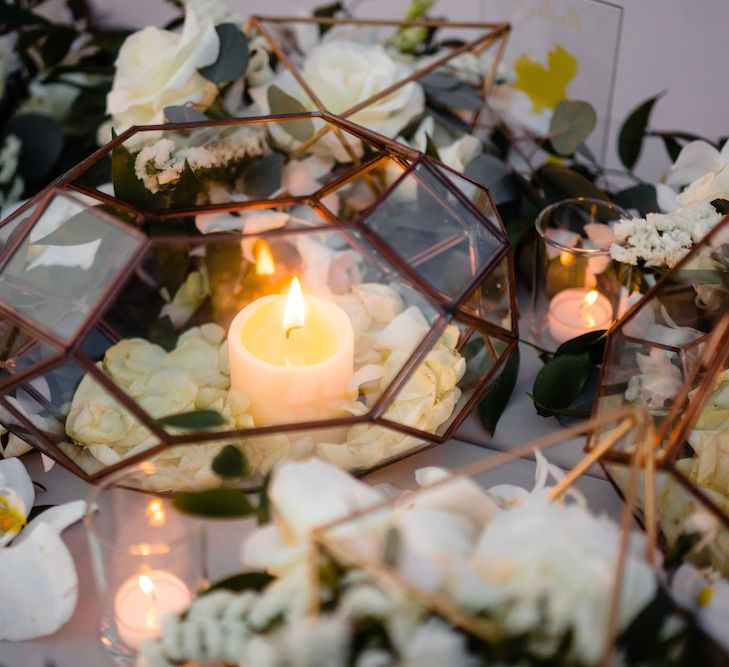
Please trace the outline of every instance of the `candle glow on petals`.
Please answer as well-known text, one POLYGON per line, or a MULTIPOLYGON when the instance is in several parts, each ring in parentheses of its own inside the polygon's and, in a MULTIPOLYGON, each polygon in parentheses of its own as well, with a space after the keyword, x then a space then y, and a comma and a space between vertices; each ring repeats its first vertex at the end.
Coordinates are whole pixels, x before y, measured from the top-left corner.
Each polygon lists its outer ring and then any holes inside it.
POLYGON ((257 276, 269 276, 275 274, 275 263, 272 250, 267 241, 260 239, 254 243, 253 250, 255 261, 255 271, 257 276))
POLYGON ((166 518, 166 513, 161 500, 155 499, 150 501, 145 512, 150 525, 155 527, 164 525, 166 518))

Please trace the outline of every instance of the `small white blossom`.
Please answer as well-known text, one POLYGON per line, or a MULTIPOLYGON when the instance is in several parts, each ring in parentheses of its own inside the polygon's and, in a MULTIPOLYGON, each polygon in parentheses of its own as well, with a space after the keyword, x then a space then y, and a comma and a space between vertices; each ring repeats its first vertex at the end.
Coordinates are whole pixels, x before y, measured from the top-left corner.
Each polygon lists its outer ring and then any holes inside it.
POLYGON ((704 238, 723 217, 708 202, 698 202, 676 209, 673 213, 665 214, 651 213, 644 219, 624 219, 619 221, 613 229, 618 242, 611 246, 611 256, 617 261, 634 265, 641 261, 648 266, 666 267, 671 268, 681 260, 693 246, 704 238))

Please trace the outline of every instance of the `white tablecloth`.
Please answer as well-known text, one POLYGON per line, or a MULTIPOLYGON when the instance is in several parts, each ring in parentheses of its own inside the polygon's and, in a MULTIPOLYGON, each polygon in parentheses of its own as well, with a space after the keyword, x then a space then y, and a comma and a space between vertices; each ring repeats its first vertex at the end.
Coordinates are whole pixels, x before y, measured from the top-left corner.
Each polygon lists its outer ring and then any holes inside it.
MULTIPOLYGON (((516 445, 560 428, 555 420, 538 417, 527 394, 541 363, 532 349, 522 345, 522 364, 517 386, 493 440, 480 426, 475 416, 470 417, 460 431, 464 439, 484 445, 477 446, 456 440, 423 452, 370 474, 366 479, 373 483, 387 482, 406 489, 414 486, 414 470, 427 465, 437 465, 452 469, 493 454, 495 450, 507 450, 516 445)), ((0 667, 47 667, 50 663, 58 667, 108 667, 112 664, 99 643, 98 632, 100 606, 93 583, 87 543, 82 525, 78 524, 67 530, 63 536, 74 557, 79 576, 79 601, 75 612, 69 623, 53 636, 29 642, 0 642, 0 667)), ((208 571, 213 580, 242 570, 239 560, 240 545, 253 521, 207 522, 209 533, 208 571)), ((87 496, 89 486, 58 466, 44 474, 38 455, 32 454, 24 458, 34 480, 44 485, 48 490, 38 494, 36 502, 40 504, 56 504, 87 496)), ((595 508, 599 508, 615 517, 619 511, 621 500, 597 467, 578 484, 595 508)), ((583 441, 576 440, 549 450, 549 460, 566 470, 582 456, 583 441)), ((533 479, 534 462, 524 459, 511 466, 500 481, 516 483, 529 487, 533 479)))

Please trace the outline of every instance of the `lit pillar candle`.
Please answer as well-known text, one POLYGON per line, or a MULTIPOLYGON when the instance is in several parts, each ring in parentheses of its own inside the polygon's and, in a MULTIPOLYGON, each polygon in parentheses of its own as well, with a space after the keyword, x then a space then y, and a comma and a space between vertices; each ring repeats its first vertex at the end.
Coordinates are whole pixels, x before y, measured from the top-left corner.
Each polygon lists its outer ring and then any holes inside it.
POLYGON ((114 611, 116 624, 119 636, 124 643, 136 651, 143 641, 158 636, 162 619, 168 613, 180 613, 190 605, 192 598, 189 590, 183 581, 173 574, 159 570, 152 570, 131 577, 121 586, 115 597, 114 611))
POLYGON ((240 311, 231 324, 228 335, 231 388, 247 396, 251 403, 250 412, 257 425, 331 418, 337 415, 347 396, 347 385, 353 373, 354 335, 349 317, 343 309, 327 299, 302 294, 299 279, 293 278, 288 296, 275 295, 259 298, 240 311))
POLYGON ((609 300, 597 291, 584 288, 569 288, 561 291, 551 299, 548 314, 548 328, 551 336, 557 344, 561 344, 568 340, 589 332, 608 328, 612 321, 612 308, 609 300))

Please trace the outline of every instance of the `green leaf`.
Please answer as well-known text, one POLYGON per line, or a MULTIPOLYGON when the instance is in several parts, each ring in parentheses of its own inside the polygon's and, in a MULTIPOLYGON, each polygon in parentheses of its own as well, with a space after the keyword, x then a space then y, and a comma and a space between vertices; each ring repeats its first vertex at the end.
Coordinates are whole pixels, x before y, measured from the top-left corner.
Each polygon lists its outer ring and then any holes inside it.
MULTIPOLYGON (((332 18, 338 14, 339 12, 344 10, 344 5, 340 0, 314 9, 312 13, 315 18, 332 18)), ((334 26, 325 24, 319 24, 319 32, 320 36, 324 35, 327 32, 334 26)))
POLYGON ((507 405, 516 385, 520 364, 520 355, 519 348, 515 347, 510 357, 507 361, 501 373, 478 405, 478 415, 482 425, 493 436, 499 421, 507 405))
POLYGON ((215 27, 220 41, 219 55, 216 62, 199 70, 200 74, 214 83, 219 84, 237 80, 245 74, 248 66, 248 41, 246 36, 240 28, 232 23, 224 23, 215 27))
POLYGON ((264 199, 272 195, 281 188, 283 170, 286 159, 282 153, 274 152, 265 156, 253 158, 243 174, 243 183, 245 195, 253 199, 264 199))
POLYGON ((540 169, 539 172, 545 182, 556 190, 565 197, 585 197, 603 200, 610 201, 609 197, 593 183, 583 176, 575 171, 562 165, 547 164, 540 169))
POLYGON ((452 108, 469 111, 477 111, 483 106, 484 101, 479 91, 473 86, 460 81, 457 87, 449 89, 428 85, 427 80, 423 85, 428 102, 432 103, 436 106, 447 108, 452 108))
POLYGON ((61 246, 77 246, 102 239, 112 231, 107 225, 100 224, 100 219, 90 211, 84 210, 65 221, 51 233, 34 241, 35 244, 61 246))
POLYGON ((429 156, 439 160, 441 159, 437 148, 430 134, 426 133, 426 148, 425 153, 429 156))
POLYGON ((175 414, 157 419, 156 422, 159 426, 177 428, 192 431, 200 431, 212 429, 224 425, 226 422, 222 415, 218 412, 214 410, 200 410, 175 414))
POLYGON ((618 192, 615 196, 615 203, 625 209, 637 209, 642 216, 659 210, 657 199, 656 186, 645 183, 641 183, 618 192))
POLYGON ((506 221, 505 222, 506 229, 510 244, 512 248, 517 248, 525 237, 534 227, 535 220, 534 216, 524 216, 506 221))
POLYGON ((482 153, 469 162, 464 169, 464 175, 476 181, 489 189, 495 204, 499 205, 516 199, 518 195, 517 184, 508 166, 496 157, 487 153, 482 153))
POLYGON ((41 49, 41 55, 43 60, 47 67, 51 67, 63 60, 68 53, 73 43, 78 36, 77 31, 73 28, 65 26, 55 25, 48 32, 47 36, 43 42, 41 49))
POLYGON ((618 139, 618 153, 621 161, 628 171, 632 171, 640 156, 647 126, 655 104, 664 93, 660 93, 644 102, 631 112, 621 127, 618 139))
POLYGON ((252 591, 259 592, 265 589, 267 585, 275 579, 274 577, 265 572, 251 571, 232 576, 216 582, 200 594, 205 595, 211 592, 223 590, 234 592, 252 591))
POLYGON ((214 473, 221 478, 234 479, 238 479, 248 477, 250 473, 247 461, 243 453, 236 447, 232 445, 226 445, 214 458, 212 462, 211 467, 214 473))
POLYGON ((51 24, 47 19, 30 11, 20 8, 17 4, 4 2, 0 4, 0 23, 3 27, 5 32, 15 28, 31 26, 50 26, 51 24))
POLYGON ((250 502, 244 493, 238 490, 229 488, 219 488, 193 492, 184 492, 176 494, 172 499, 172 503, 175 508, 184 513, 193 516, 209 518, 243 518, 255 515, 256 509, 250 502))
MULTIPOLYGON (((301 102, 295 98, 289 95, 274 84, 268 87, 267 95, 270 109, 272 114, 281 114, 304 113, 308 111, 301 102)), ((290 121, 282 121, 279 126, 292 137, 299 141, 305 141, 312 136, 315 130, 314 123, 309 117, 305 119, 290 121)))
POLYGON ((259 495, 259 502, 257 510, 257 521, 260 526, 271 521, 271 510, 269 494, 268 493, 272 476, 272 473, 269 471, 264 478, 259 495))
POLYGON ((538 413, 543 416, 551 416, 555 414, 555 410, 565 409, 577 398, 584 388, 588 378, 591 366, 589 355, 585 353, 578 354, 563 354, 546 363, 537 376, 534 383, 532 397, 537 408, 538 413))
POLYGON ((208 117, 203 113, 189 106, 181 105, 177 105, 173 106, 168 106, 164 108, 164 115, 168 122, 173 123, 182 123, 207 121, 208 117))
POLYGON ((115 195, 124 201, 142 208, 155 209, 158 201, 135 174, 135 158, 123 144, 114 148, 112 152, 112 181, 115 195))
POLYGON ((587 353, 593 363, 598 364, 602 362, 607 335, 607 330, 599 330, 586 333, 565 342, 558 347, 554 354, 555 357, 566 354, 578 354, 587 353))
POLYGON ((10 119, 6 124, 3 131, 3 136, 14 135, 20 139, 22 143, 17 170, 26 182, 46 184, 58 162, 62 154, 66 142, 63 128, 57 120, 49 115, 34 113, 24 113, 10 119))
POLYGON ((401 551, 402 540, 399 530, 395 527, 390 527, 387 531, 384 538, 383 555, 383 562, 390 567, 396 567, 398 563, 401 551))
POLYGON ((549 139, 555 151, 562 155, 572 155, 587 139, 593 131, 597 122, 597 115, 593 107, 588 102, 563 100, 557 106, 552 117, 549 134, 549 139))
POLYGON ((184 209, 192 207, 196 204, 197 200, 199 194, 204 191, 204 187, 202 183, 194 173, 187 160, 185 160, 184 167, 179 179, 173 188, 169 198, 169 208, 174 209, 184 209))

